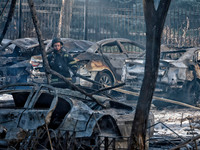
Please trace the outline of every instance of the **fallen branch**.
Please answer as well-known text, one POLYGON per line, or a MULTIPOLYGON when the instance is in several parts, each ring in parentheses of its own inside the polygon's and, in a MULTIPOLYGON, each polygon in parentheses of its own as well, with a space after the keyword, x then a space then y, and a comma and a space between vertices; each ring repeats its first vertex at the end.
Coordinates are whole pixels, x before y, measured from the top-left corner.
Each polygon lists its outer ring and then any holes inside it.
POLYGON ((105 84, 106 88, 101 89, 90 94, 93 94, 91 95, 98 93, 109 90, 113 90, 114 89, 122 86, 126 84, 124 83, 119 84, 114 86, 106 86, 105 84))
POLYGON ((7 0, 7 1, 3 8, 1 12, 0 16, 1 18, 3 14, 5 10, 5 8, 6 8, 9 1, 10 0, 7 0))
MULTIPOLYGON (((173 100, 159 97, 155 96, 153 96, 153 99, 161 101, 170 103, 179 105, 191 108, 198 110, 200 110, 200 108, 198 107, 193 106, 182 102, 180 102, 173 100)), ((117 89, 113 89, 113 90, 126 94, 134 95, 135 96, 139 96, 139 93, 125 90, 120 88, 115 88, 117 89)))
POLYGON ((16 0, 12 0, 10 8, 8 15, 7 20, 2 33, 1 34, 0 39, 0 43, 1 43, 6 33, 11 21, 12 21, 12 18, 14 14, 16 4, 16 0))
POLYGON ((93 94, 90 94, 86 92, 82 89, 73 84, 72 82, 67 79, 62 75, 51 69, 49 69, 49 73, 58 77, 64 81, 66 82, 66 84, 70 86, 74 89, 89 97, 90 99, 91 97, 91 100, 95 101, 95 102, 104 108, 106 107, 100 103, 99 102, 99 101, 95 99, 92 95, 93 94))
POLYGON ((180 144, 175 147, 174 147, 169 150, 176 150, 180 149, 180 148, 185 146, 189 143, 193 141, 195 141, 200 138, 200 135, 197 136, 192 138, 188 140, 187 140, 184 142, 180 144))

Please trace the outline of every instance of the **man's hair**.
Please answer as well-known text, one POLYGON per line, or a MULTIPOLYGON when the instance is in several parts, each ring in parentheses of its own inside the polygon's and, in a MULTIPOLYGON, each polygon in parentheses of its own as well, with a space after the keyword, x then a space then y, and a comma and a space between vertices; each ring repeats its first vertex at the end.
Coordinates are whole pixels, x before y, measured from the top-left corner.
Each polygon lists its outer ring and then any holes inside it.
POLYGON ((63 43, 61 39, 59 38, 54 38, 52 41, 52 45, 51 46, 53 47, 55 43, 61 43, 62 46, 63 44, 63 43))

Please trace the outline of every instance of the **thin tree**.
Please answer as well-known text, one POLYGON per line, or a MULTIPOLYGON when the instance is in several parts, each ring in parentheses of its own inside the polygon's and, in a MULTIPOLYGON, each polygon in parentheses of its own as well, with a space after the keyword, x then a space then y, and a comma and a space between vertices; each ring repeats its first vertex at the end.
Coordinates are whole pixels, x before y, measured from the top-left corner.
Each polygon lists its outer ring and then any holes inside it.
POLYGON ((159 62, 160 57, 160 53, 161 37, 165 21, 167 14, 171 1, 172 0, 160 0, 157 10, 155 7, 154 0, 143 0, 143 4, 144 12, 146 27, 146 57, 145 70, 144 77, 139 96, 134 119, 131 134, 129 149, 134 150, 142 150, 146 149, 145 144, 147 125, 150 108, 153 95, 155 87, 158 74, 159 62))
POLYGON ((16 0, 12 0, 10 7, 9 13, 8 14, 7 21, 6 22, 3 30, 0 37, 0 43, 1 43, 5 35, 12 20, 12 16, 13 17, 16 4, 16 0))
POLYGON ((63 21, 64 11, 65 4, 66 0, 62 0, 62 2, 60 14, 59 20, 58 29, 57 36, 55 37, 61 37, 61 33, 63 21))
POLYGON ((65 38, 66 36, 69 37, 70 35, 70 27, 72 15, 72 8, 74 1, 75 0, 62 0, 62 2, 60 14, 58 29, 57 35, 55 36, 60 37, 62 37, 64 35, 65 38))

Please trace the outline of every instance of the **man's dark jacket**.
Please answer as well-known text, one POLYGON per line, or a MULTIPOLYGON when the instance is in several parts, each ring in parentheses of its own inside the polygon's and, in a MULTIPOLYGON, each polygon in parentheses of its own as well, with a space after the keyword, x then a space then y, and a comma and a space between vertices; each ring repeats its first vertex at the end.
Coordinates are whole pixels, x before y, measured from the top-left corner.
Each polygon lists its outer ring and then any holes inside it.
POLYGON ((76 72, 77 70, 77 63, 71 55, 63 48, 59 51, 55 50, 53 50, 49 55, 48 53, 48 58, 49 64, 51 68, 52 69, 66 77, 70 77, 70 73, 69 70, 70 68, 72 72, 76 72))

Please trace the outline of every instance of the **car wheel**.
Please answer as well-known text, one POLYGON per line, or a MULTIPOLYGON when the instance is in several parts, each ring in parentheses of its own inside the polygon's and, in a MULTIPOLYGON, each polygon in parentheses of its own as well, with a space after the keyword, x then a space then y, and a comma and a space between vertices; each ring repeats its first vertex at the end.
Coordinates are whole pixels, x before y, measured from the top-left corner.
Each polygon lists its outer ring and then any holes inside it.
MULTIPOLYGON (((94 88, 98 90, 106 87, 105 86, 105 85, 109 86, 113 86, 113 81, 111 77, 108 73, 103 72, 99 72, 96 77, 95 80, 97 82, 101 84, 102 85, 95 85, 94 88)), ((106 94, 111 94, 111 90, 110 90, 106 92, 108 93, 106 94)))

